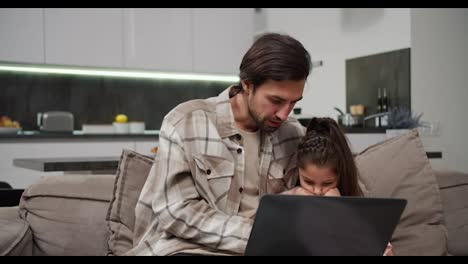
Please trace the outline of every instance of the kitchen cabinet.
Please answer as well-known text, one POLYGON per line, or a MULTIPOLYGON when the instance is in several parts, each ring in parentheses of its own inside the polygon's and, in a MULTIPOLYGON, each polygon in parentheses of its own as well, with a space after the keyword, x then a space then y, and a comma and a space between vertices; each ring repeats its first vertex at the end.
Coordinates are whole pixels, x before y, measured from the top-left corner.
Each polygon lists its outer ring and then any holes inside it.
POLYGON ((254 34, 254 8, 193 8, 193 56, 194 64, 193 68, 194 72, 211 73, 233 74, 237 75, 239 66, 243 56, 253 42, 254 34))
POLYGON ((44 13, 45 47, 45 63, 51 64, 89 66, 110 67, 123 67, 123 56, 122 29, 123 9, 119 8, 46 8, 44 13))
POLYGON ((244 54, 252 43, 254 35, 254 8, 149 8, 145 9, 123 8, 38 8, 34 9, 0 9, 0 60, 5 61, 78 66, 104 67, 166 71, 229 74, 238 74, 238 68, 244 54))
MULTIPOLYGON (((132 139, 117 141, 113 139, 98 141, 92 140, 56 141, 46 141, 2 142, 0 144, 0 181, 5 181, 11 184, 15 188, 23 189, 38 180, 40 176, 49 175, 62 175, 64 172, 47 172, 47 173, 26 169, 20 168, 13 166, 13 159, 18 158, 53 158, 84 157, 119 157, 124 149, 133 150, 145 155, 151 155, 151 148, 158 145, 158 140, 153 140, 143 141, 132 139)), ((72 177, 69 175, 64 175, 64 177, 72 177)))
POLYGON ((221 9, 211 8, 174 9, 168 8, 159 8, 157 9, 124 9, 124 41, 125 67, 130 68, 169 71, 204 73, 237 74, 242 57, 253 41, 254 29, 254 8, 225 8, 221 9))
POLYGON ((43 8, 2 8, 0 11, 0 61, 30 63, 44 63, 44 38, 43 15, 43 8))
POLYGON ((191 19, 191 10, 187 8, 161 8, 141 9, 129 8, 124 10, 124 54, 125 58, 124 63, 127 68, 171 71, 192 72, 192 42, 191 19))

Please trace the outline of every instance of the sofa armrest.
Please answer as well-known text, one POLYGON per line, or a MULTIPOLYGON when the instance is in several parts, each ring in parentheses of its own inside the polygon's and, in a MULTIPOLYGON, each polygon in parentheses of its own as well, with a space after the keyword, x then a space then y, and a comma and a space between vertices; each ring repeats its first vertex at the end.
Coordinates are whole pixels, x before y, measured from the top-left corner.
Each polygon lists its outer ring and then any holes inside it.
POLYGON ((440 190, 442 200, 444 209, 445 224, 448 231, 448 247, 450 255, 463 256, 468 256, 468 177, 467 173, 452 171, 435 171, 440 190))
POLYGON ((106 220, 109 203, 112 197, 115 175, 102 174, 98 175, 88 175, 71 174, 65 175, 45 176, 30 186, 24 191, 19 205, 21 218, 26 220, 34 232, 34 255, 53 255, 57 256, 78 255, 106 255, 108 251, 107 241, 109 236, 106 220))
POLYGON ((13 220, 20 219, 18 206, 13 206, 15 207, 0 207, 0 219, 3 220, 13 220))
POLYGON ((18 207, 0 207, 0 256, 31 256, 33 248, 32 232, 30 227, 28 223, 19 217, 18 207))

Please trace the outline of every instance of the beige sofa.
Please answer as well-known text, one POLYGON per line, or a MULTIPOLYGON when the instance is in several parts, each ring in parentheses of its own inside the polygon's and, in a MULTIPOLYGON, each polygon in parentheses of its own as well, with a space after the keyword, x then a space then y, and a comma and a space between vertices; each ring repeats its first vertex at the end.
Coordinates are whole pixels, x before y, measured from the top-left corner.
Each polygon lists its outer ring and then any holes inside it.
MULTIPOLYGON (((135 216, 133 211, 139 194, 153 161, 130 151, 124 152, 116 175, 69 175, 44 177, 24 191, 19 207, 0 207, 0 255, 122 255, 132 246, 135 216)), ((429 181, 435 192, 422 201, 416 196, 406 197, 402 190, 413 192, 407 180, 413 178, 414 160, 406 170, 410 172, 403 179, 393 180, 399 184, 376 180, 370 176, 361 182, 365 192, 370 196, 404 197, 409 199, 408 212, 404 213, 400 224, 395 233, 394 247, 397 255, 468 255, 468 174, 444 171, 433 172, 427 169, 428 163, 426 158, 420 171, 429 181), (423 204, 431 199, 442 202, 443 213, 438 211, 437 204, 425 209, 423 204), (429 216, 418 220, 418 216, 426 214, 429 216), (383 187, 379 187, 379 182, 384 182, 383 187), (398 191, 393 190, 392 185, 397 187, 398 191), (440 212, 441 220, 436 220, 440 212), (433 238, 423 237, 427 234, 433 238), (437 180, 430 181, 431 177, 437 180)), ((376 152, 380 156, 393 153, 380 152, 386 145, 364 151, 357 161, 362 174, 376 175, 371 169, 379 166, 377 161, 371 159, 376 152)), ((423 180, 413 186, 420 188, 416 193, 424 193, 423 180)), ((388 171, 396 173, 397 167, 388 171)), ((398 161, 404 169, 404 161, 398 161)), ((383 171, 380 175, 388 178, 383 171)), ((412 151, 406 148, 405 153, 412 151)), ((402 144, 409 145, 404 140, 402 144)), ((385 159, 386 164, 390 161, 385 159)))

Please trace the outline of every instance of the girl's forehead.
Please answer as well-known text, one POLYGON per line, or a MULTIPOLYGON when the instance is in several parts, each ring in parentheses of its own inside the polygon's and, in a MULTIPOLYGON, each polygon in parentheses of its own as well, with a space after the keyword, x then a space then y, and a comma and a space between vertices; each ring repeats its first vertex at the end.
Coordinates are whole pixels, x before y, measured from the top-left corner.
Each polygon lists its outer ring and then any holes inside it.
POLYGON ((334 170, 331 166, 317 166, 313 164, 309 164, 304 167, 305 168, 300 168, 300 172, 302 176, 307 178, 314 179, 323 179, 323 180, 331 178, 331 179, 335 179, 338 177, 337 176, 334 170))

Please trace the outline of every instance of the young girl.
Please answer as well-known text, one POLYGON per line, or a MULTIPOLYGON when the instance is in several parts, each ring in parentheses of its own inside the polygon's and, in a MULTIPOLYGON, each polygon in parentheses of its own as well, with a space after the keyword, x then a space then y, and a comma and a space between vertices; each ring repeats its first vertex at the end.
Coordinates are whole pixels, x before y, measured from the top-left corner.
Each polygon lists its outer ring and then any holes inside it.
MULTIPOLYGON (((297 152, 300 186, 285 192, 283 194, 302 195, 339 196, 364 196, 358 184, 358 173, 354 158, 344 134, 338 124, 332 118, 313 118, 308 125, 306 134, 299 144, 297 152)), ((384 255, 393 255, 392 247, 390 242, 385 251, 384 255)))
POLYGON ((299 170, 299 174, 300 186, 284 193, 287 194, 303 194, 327 196, 327 195, 340 196, 362 196, 363 194, 358 184, 358 174, 354 159, 344 134, 338 124, 332 118, 313 118, 308 125, 306 134, 299 144, 297 152, 297 158, 299 170))

